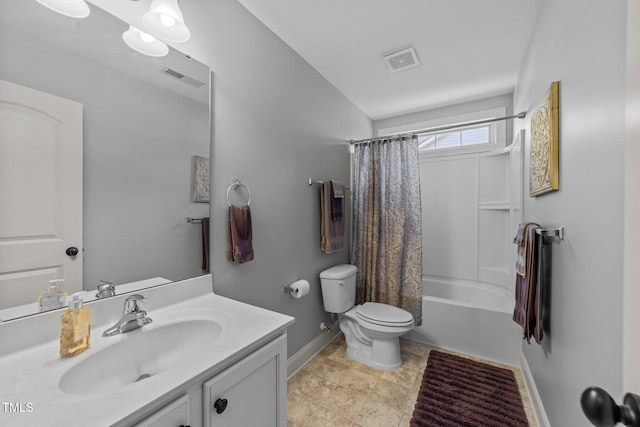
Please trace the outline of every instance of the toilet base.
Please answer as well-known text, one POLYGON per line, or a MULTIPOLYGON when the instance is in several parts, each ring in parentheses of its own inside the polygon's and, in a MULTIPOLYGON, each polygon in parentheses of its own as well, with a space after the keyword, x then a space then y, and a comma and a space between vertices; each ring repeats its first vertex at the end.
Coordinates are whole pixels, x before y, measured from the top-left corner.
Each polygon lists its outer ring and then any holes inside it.
POLYGON ((383 370, 395 370, 402 367, 402 362, 399 341, 399 337, 405 334, 412 329, 410 328, 400 330, 395 333, 381 333, 367 330, 349 317, 343 316, 339 322, 340 328, 344 334, 347 347, 347 354, 351 359, 372 367, 383 370))
POLYGON ((372 345, 367 348, 363 348, 357 345, 356 346, 347 344, 347 355, 352 359, 368 366, 383 370, 396 370, 402 367, 402 360, 400 355, 398 338, 395 338, 396 343, 388 342, 384 342, 380 340, 375 340, 372 345))

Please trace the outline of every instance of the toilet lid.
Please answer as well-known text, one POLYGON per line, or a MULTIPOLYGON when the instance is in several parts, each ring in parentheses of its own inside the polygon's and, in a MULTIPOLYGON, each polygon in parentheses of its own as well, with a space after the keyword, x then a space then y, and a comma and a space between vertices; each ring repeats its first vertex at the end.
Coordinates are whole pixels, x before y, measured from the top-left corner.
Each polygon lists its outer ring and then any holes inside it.
POLYGON ((409 312, 397 307, 385 304, 369 302, 364 303, 364 304, 357 306, 356 312, 359 317, 366 321, 381 325, 390 326, 407 326, 413 324, 413 316, 409 312))

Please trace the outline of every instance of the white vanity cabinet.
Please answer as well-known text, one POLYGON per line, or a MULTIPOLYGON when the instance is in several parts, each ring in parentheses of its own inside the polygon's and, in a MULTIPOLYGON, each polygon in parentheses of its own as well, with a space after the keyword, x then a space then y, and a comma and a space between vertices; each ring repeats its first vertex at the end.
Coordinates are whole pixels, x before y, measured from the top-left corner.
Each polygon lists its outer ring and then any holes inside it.
POLYGON ((273 427, 283 427, 287 424, 286 413, 286 337, 280 337, 204 383, 203 388, 203 419, 205 427, 245 427, 250 426, 273 427))
POLYGON ((133 426, 136 427, 231 427, 246 427, 250 426, 271 427, 285 427, 287 423, 286 414, 286 334, 283 334, 212 377, 197 381, 185 390, 177 390, 177 398, 133 426))
POLYGON ((0 401, 18 405, 31 404, 32 412, 0 412, 0 425, 16 427, 49 426, 82 427, 92 426, 135 427, 271 426, 286 427, 286 355, 287 327, 295 322, 295 318, 211 293, 212 279, 209 275, 146 289, 143 297, 157 305, 148 308, 154 323, 128 333, 106 338, 101 336, 118 318, 127 295, 120 295, 92 303, 92 347, 74 358, 59 358, 59 312, 49 312, 0 324, 0 401))
POLYGON ((135 427, 185 427, 190 426, 189 420, 190 416, 189 411, 190 396, 188 394, 184 394, 179 398, 147 418, 141 422, 136 424, 135 427))

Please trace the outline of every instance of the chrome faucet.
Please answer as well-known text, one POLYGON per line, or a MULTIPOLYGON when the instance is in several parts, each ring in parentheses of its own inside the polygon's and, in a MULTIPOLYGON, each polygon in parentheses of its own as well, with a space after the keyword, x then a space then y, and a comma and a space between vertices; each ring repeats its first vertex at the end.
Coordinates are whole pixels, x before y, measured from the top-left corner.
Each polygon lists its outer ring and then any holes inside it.
POLYGON ((147 317, 147 312, 141 309, 141 303, 145 301, 145 299, 142 295, 137 294, 126 297, 124 308, 123 316, 117 323, 103 332, 103 337, 111 336, 128 332, 141 327, 152 322, 151 318, 147 317))
POLYGON ((100 279, 98 283, 96 298, 101 299, 114 296, 116 295, 115 290, 115 284, 112 283, 107 281, 101 280, 100 279))

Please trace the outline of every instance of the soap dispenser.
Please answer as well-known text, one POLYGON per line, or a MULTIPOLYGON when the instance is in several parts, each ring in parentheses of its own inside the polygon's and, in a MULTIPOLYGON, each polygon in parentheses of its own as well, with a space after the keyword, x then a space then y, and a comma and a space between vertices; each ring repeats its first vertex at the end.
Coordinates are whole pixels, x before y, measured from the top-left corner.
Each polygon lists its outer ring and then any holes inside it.
POLYGON ((62 291, 62 285, 65 280, 63 279, 55 279, 49 281, 50 285, 48 287, 46 291, 41 294, 38 299, 40 311, 47 311, 65 307, 66 302, 67 294, 62 291))
POLYGON ((76 355, 89 348, 90 344, 91 315, 89 307, 83 305, 83 301, 79 296, 80 293, 74 293, 71 297, 68 308, 64 310, 61 316, 60 339, 60 357, 71 357, 76 355))

